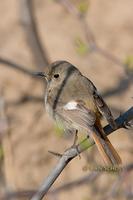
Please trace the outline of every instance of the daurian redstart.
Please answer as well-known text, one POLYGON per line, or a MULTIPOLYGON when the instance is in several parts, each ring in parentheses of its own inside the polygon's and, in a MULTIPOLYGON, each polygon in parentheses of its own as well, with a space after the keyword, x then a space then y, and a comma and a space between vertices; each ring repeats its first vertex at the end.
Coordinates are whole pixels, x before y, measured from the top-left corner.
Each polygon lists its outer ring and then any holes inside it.
POLYGON ((121 159, 120 157, 114 148, 105 134, 102 127, 101 122, 101 113, 105 117, 113 129, 116 129, 116 124, 110 111, 107 105, 99 93, 94 85, 87 77, 83 76, 79 70, 74 66, 70 63, 66 61, 56 61, 50 65, 46 73, 41 72, 37 73, 37 75, 45 77, 47 84, 47 88, 45 94, 45 101, 46 109, 57 123, 60 127, 60 123, 64 127, 64 131, 67 132, 77 133, 77 132, 81 133, 83 132, 92 137, 95 142, 100 153, 106 165, 116 165, 121 164, 121 159))

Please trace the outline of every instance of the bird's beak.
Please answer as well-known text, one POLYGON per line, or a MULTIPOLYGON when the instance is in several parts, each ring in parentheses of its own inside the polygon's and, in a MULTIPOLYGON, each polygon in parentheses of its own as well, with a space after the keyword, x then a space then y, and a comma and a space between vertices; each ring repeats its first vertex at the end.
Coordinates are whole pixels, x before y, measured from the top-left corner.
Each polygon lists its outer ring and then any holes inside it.
POLYGON ((34 75, 38 77, 41 77, 44 78, 42 77, 47 78, 47 75, 43 72, 35 72, 34 75))

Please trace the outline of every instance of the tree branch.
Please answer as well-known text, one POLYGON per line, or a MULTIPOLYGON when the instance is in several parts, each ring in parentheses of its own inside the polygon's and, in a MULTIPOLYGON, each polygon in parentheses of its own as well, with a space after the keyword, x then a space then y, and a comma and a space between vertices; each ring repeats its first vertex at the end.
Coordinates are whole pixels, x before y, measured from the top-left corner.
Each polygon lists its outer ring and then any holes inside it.
MULTIPOLYGON (((88 183, 92 183, 92 181, 94 181, 99 177, 100 173, 101 172, 91 172, 93 173, 84 176, 80 178, 70 182, 64 184, 50 191, 49 192, 50 196, 51 194, 53 195, 65 190, 66 191, 72 189, 74 187, 82 186, 88 184, 88 183)), ((20 198, 18 199, 24 198, 28 198, 28 199, 32 197, 37 191, 35 190, 22 190, 20 191, 9 191, 4 194, 5 195, 0 196, 0 199, 3 200, 9 200, 15 198, 20 198)), ((123 171, 122 172, 118 178, 114 183, 112 186, 111 190, 109 190, 108 194, 107 192, 107 196, 103 199, 107 199, 107 197, 111 196, 115 196, 113 195, 109 195, 113 193, 114 195, 114 191, 115 189, 115 193, 118 188, 120 184, 117 183, 122 180, 120 180, 120 177, 124 175, 125 173, 133 170, 133 163, 131 163, 123 167, 123 171)))
POLYGON ((82 186, 86 184, 95 180, 96 180, 96 178, 101 174, 98 172, 93 172, 80 178, 70 182, 64 184, 54 189, 49 192, 51 194, 56 194, 60 192, 66 190, 64 191, 68 190, 73 189, 73 187, 81 186, 82 184, 82 186))
MULTIPOLYGON (((57 163, 55 167, 53 168, 51 172, 44 181, 43 183, 36 194, 30 199, 33 200, 41 200, 46 194, 52 185, 61 173, 71 160, 84 151, 89 148, 93 145, 94 145, 94 141, 90 138, 86 138, 86 139, 76 146, 76 147, 68 149, 68 150, 64 152, 64 153, 57 163), (88 139, 89 141, 88 145, 84 145, 84 142, 87 141, 88 139)), ((117 124, 117 129, 122 128, 126 128, 126 124, 133 119, 133 107, 132 107, 122 115, 115 120, 117 124)), ((111 125, 108 125, 104 127, 104 130, 106 134, 107 135, 111 134, 114 130, 109 126, 111 125)))
POLYGON ((26 68, 26 67, 19 64, 13 62, 7 59, 0 57, 0 64, 4 64, 6 66, 16 70, 25 74, 34 78, 37 78, 37 76, 35 76, 35 72, 26 68))
POLYGON ((37 21, 35 15, 34 1, 32 0, 21 0, 20 3, 20 9, 21 17, 21 21, 24 26, 26 33, 27 41, 30 47, 33 54, 33 57, 36 63, 41 70, 50 63, 49 62, 49 61, 46 50, 42 44, 39 33, 38 28, 37 21))
POLYGON ((126 67, 126 65, 114 55, 113 55, 106 50, 105 50, 98 45, 95 38, 94 34, 90 27, 89 28, 87 21, 86 23, 85 15, 80 12, 73 3, 69 0, 56 0, 57 3, 59 3, 65 7, 68 11, 68 12, 72 14, 76 17, 80 24, 82 29, 84 32, 85 37, 88 45, 89 45, 90 50, 93 52, 95 52, 109 60, 118 65, 124 68, 126 67))
MULTIPOLYGON (((122 93, 128 89, 132 83, 133 81, 133 74, 129 74, 128 78, 124 78, 120 80, 117 87, 109 89, 106 91, 102 93, 102 95, 104 98, 108 98, 108 97, 117 95, 122 93)), ((36 72, 32 70, 27 69, 26 66, 23 66, 19 64, 4 58, 0 57, 0 64, 2 64, 8 67, 18 71, 19 72, 21 72, 27 75, 32 77, 33 78, 38 78, 35 74, 36 72)), ((30 95, 26 95, 24 96, 17 101, 15 102, 11 102, 8 104, 14 105, 18 105, 22 103, 31 102, 29 101, 34 102, 41 102, 44 100, 40 97, 38 97, 30 95)))
POLYGON ((44 98, 41 96, 36 96, 25 94, 24 95, 18 98, 18 99, 7 101, 7 105, 10 106, 18 106, 22 104, 29 103, 43 103, 44 102, 44 98))
MULTIPOLYGON (((62 191, 67 191, 75 187, 82 186, 93 181, 98 177, 100 173, 98 172, 91 172, 93 173, 84 176, 75 180, 64 184, 50 191, 49 194, 52 195, 59 193, 62 191)), ((22 190, 20 191, 9 191, 4 194, 5 195, 0 196, 0 199, 3 200, 9 200, 13 198, 20 198, 18 199, 25 198, 30 198, 38 191, 34 190, 22 190)))
POLYGON ((114 96, 118 95, 117 96, 128 90, 128 89, 133 82, 133 73, 132 73, 127 76, 129 77, 122 77, 119 81, 116 87, 115 87, 108 89, 102 93, 102 97, 107 98, 111 97, 109 96, 114 96))

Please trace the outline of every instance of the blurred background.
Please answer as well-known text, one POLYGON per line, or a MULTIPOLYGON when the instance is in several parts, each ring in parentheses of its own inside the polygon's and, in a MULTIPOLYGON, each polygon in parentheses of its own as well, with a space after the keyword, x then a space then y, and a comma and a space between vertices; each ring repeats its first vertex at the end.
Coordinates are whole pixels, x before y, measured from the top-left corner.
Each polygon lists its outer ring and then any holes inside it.
MULTIPOLYGON (((57 162, 57 158, 47 152, 50 150, 62 153, 72 144, 72 137, 62 135, 46 113, 43 103, 43 98, 45 87, 41 81, 30 76, 28 72, 35 71, 45 71, 47 65, 52 62, 58 60, 66 60, 72 63, 79 68, 81 72, 93 81, 111 109, 114 117, 118 117, 122 113, 132 106, 133 88, 132 84, 133 70, 133 0, 114 0, 110 1, 104 0, 20 0, 0 0, 0 103, 0 199, 19 199, 25 196, 25 199, 30 199, 33 193, 40 185, 49 172, 57 162), (23 68, 28 71, 23 73, 23 68)), ((96 173, 91 170, 84 171, 83 167, 87 165, 101 165, 102 161, 95 146, 81 155, 81 159, 77 158, 72 161, 63 172, 51 189, 51 194, 47 195, 47 199, 67 200, 68 199, 86 200, 93 199, 100 200, 107 199, 119 199, 124 200, 133 198, 133 190, 132 186, 133 174, 132 168, 133 160, 133 146, 132 148, 133 137, 130 130, 120 129, 109 136, 111 141, 118 151, 123 161, 123 165, 130 169, 120 174, 103 172, 96 173), (64 186, 59 190, 55 189, 61 186, 64 186), (53 188, 55 191, 53 196, 52 194, 53 188), (72 182, 71 185, 65 185, 72 182)))

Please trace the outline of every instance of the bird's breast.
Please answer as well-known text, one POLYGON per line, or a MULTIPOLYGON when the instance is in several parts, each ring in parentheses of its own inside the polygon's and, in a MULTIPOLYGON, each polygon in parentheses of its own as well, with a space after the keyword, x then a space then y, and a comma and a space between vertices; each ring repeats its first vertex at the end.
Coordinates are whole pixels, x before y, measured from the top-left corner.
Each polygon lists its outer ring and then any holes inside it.
POLYGON ((53 116, 52 104, 52 100, 51 91, 49 88, 47 88, 45 94, 45 99, 44 97, 45 102, 45 106, 46 112, 50 114, 50 116, 53 116))

